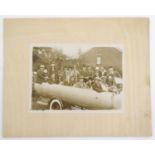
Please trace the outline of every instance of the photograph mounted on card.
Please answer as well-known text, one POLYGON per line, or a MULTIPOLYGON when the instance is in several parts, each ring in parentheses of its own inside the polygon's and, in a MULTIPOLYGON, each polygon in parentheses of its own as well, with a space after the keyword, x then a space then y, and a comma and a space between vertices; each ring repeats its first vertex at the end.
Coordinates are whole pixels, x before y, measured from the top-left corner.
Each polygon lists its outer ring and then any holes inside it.
POLYGON ((102 136, 151 136, 151 118, 149 72, 149 19, 145 18, 18 18, 9 18, 4 20, 4 102, 3 133, 4 137, 57 137, 102 136))

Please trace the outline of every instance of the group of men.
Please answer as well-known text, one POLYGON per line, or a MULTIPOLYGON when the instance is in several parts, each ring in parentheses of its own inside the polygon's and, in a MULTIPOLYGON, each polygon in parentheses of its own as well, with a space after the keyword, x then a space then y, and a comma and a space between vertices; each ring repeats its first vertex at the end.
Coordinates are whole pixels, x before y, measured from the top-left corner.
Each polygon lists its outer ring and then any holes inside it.
POLYGON ((75 65, 72 67, 65 67, 61 70, 57 70, 57 66, 54 65, 56 64, 51 64, 49 68, 45 67, 45 65, 41 64, 38 71, 34 71, 33 74, 33 82, 40 83, 47 82, 51 84, 55 83, 58 84, 72 86, 80 88, 91 89, 95 90, 97 92, 103 92, 107 91, 114 92, 120 92, 122 89, 122 75, 112 67, 110 67, 107 69, 106 69, 103 67, 99 67, 83 66, 80 68, 79 68, 75 65))

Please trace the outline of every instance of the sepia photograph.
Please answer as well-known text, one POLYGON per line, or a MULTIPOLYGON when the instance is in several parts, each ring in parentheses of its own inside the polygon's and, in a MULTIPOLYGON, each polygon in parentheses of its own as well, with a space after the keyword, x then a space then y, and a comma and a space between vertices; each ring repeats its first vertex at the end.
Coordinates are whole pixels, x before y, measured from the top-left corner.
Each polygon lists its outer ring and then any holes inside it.
POLYGON ((4 22, 4 57, 5 61, 4 74, 4 111, 4 137, 96 137, 103 136, 107 137, 128 136, 151 136, 152 132, 151 124, 152 120, 151 113, 149 69, 149 18, 96 18, 63 18, 5 19, 4 22))
POLYGON ((87 45, 65 44, 61 45, 57 44, 52 46, 33 46, 32 51, 32 91, 31 110, 120 110, 122 107, 122 93, 123 87, 122 54, 122 49, 114 46, 105 46, 87 45))

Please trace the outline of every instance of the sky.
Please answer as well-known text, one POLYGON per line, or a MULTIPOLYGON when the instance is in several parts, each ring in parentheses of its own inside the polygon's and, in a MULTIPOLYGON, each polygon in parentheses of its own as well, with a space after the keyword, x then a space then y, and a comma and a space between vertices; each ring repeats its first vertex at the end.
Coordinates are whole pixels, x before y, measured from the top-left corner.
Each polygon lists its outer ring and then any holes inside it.
POLYGON ((59 44, 61 45, 58 44, 56 45, 52 45, 52 47, 59 49, 60 49, 64 52, 63 53, 70 57, 75 58, 77 58, 79 55, 79 51, 82 51, 80 52, 85 53, 86 52, 94 46, 90 45, 92 46, 85 45, 71 44, 59 44))
POLYGON ((69 57, 74 58, 78 58, 79 54, 79 51, 81 51, 81 53, 84 53, 91 49, 91 48, 96 47, 112 47, 121 48, 121 46, 117 45, 112 45, 96 44, 67 44, 63 43, 61 44, 55 43, 51 43, 53 44, 47 44, 49 45, 43 44, 45 45, 40 45, 38 46, 49 47, 56 48, 60 50, 61 49, 65 55, 67 55, 69 57))

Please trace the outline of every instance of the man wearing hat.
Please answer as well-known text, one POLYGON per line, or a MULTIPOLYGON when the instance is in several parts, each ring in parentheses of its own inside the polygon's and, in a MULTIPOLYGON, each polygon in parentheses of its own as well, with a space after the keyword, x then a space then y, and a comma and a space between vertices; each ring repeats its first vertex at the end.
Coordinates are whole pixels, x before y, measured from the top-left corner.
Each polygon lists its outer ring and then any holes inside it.
POLYGON ((87 87, 91 89, 92 89, 92 85, 93 81, 92 77, 88 77, 86 83, 87 87))
POLYGON ((88 88, 85 82, 84 83, 84 78, 82 77, 80 77, 78 82, 75 84, 74 83, 74 87, 83 88, 88 88))
POLYGON ((44 65, 40 65, 40 67, 37 73, 37 83, 43 83, 45 79, 45 75, 44 71, 45 67, 44 65))

